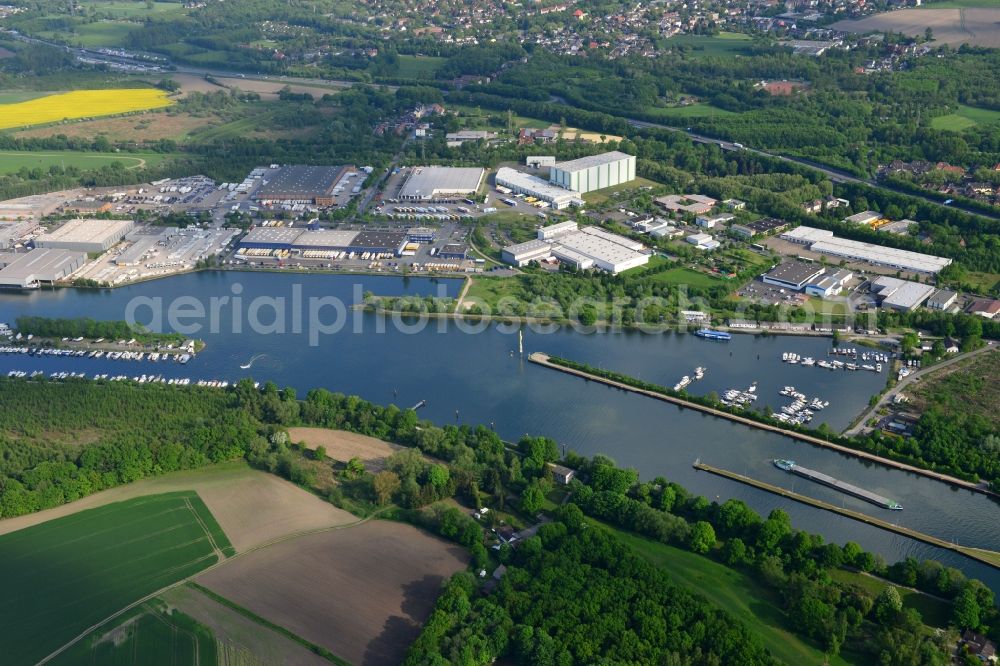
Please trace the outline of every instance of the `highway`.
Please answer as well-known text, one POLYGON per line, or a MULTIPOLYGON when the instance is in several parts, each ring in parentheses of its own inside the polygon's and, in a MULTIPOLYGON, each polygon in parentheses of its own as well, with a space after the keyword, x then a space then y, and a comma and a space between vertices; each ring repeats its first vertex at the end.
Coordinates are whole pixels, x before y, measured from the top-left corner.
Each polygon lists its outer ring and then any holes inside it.
MULTIPOLYGON (((871 179, 860 178, 834 168, 803 158, 771 152, 699 134, 684 128, 635 119, 625 118, 626 122, 638 129, 658 129, 684 133, 695 143, 714 144, 727 151, 743 150, 758 155, 797 164, 820 172, 835 183, 861 184, 899 194, 919 198, 936 206, 957 210, 996 221, 1000 221, 1000 216, 973 210, 956 203, 949 205, 925 196, 908 192, 900 193, 871 179)), ((316 78, 302 78, 279 75, 263 75, 169 63, 163 71, 164 75, 179 73, 201 76, 273 81, 339 88, 347 88, 361 82, 316 78)), ((17 39, 29 43, 41 44, 65 50, 75 56, 104 61, 110 64, 131 65, 137 67, 149 67, 157 63, 105 54, 95 50, 77 48, 16 33, 7 33, 17 39)), ((558 97, 553 98, 563 104, 567 104, 566 100, 558 97)), ((385 85, 386 89, 393 90, 398 87, 385 85)))
POLYGON ((722 150, 735 151, 742 150, 755 154, 779 160, 798 164, 822 173, 835 183, 861 184, 891 192, 921 199, 936 206, 951 209, 997 221, 1000 221, 1000 216, 988 214, 967 208, 957 203, 949 205, 922 195, 906 192, 898 192, 881 184, 875 180, 860 178, 847 173, 804 158, 789 156, 740 145, 736 143, 699 134, 683 128, 634 119, 626 119, 629 124, 638 129, 659 129, 683 133, 696 143, 718 145, 722 150))

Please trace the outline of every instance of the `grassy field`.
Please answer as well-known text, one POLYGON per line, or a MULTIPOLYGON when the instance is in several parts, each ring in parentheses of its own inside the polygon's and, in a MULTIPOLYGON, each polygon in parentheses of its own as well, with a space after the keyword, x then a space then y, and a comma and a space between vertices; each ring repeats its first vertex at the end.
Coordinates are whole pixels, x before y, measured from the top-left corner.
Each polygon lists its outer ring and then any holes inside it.
POLYGON ((179 15, 188 13, 181 2, 153 2, 152 7, 148 7, 146 2, 121 0, 82 0, 78 3, 89 10, 118 19, 142 19, 154 15, 161 17, 172 15, 179 15))
POLYGON ((969 271, 963 276, 962 281, 975 287, 978 293, 988 294, 1000 291, 1000 274, 996 273, 978 272, 969 271))
POLYGON ((142 28, 139 24, 125 21, 98 21, 90 23, 78 23, 72 31, 38 31, 37 36, 51 40, 89 48, 124 46, 129 32, 142 28))
POLYGON ((734 113, 711 105, 706 103, 696 103, 685 106, 665 107, 651 107, 647 108, 647 112, 664 119, 721 116, 735 115, 734 113))
POLYGON ((1000 428, 1000 383, 996 379, 1000 374, 1000 354, 994 351, 974 358, 959 362, 922 378, 920 382, 912 385, 906 392, 909 396, 911 408, 920 413, 932 406, 936 406, 945 413, 956 418, 978 417, 989 421, 994 428, 1000 428))
POLYGON ((209 629, 178 610, 170 608, 162 601, 154 599, 113 620, 73 646, 52 661, 55 666, 83 664, 107 664, 137 666, 174 666, 178 664, 196 664, 200 666, 213 666, 218 663, 216 641, 209 629))
POLYGON ((404 55, 402 54, 398 56, 398 67, 397 76, 401 78, 433 78, 434 74, 446 60, 445 58, 432 56, 422 56, 404 55))
POLYGON ((712 287, 722 284, 724 281, 720 278, 687 268, 677 268, 655 275, 654 279, 659 282, 676 285, 688 285, 694 287, 712 287))
POLYGON ((130 89, 83 90, 51 95, 30 100, 0 106, 0 129, 37 125, 67 120, 119 114, 165 107, 173 103, 164 91, 150 88, 130 89))
POLYGON ((0 603, 0 624, 3 628, 4 660, 9 663, 34 663, 78 635, 83 630, 147 594, 200 571, 218 561, 222 550, 233 551, 228 539, 195 492, 179 492, 146 497, 89 510, 0 536, 0 568, 5 574, 5 593, 0 603))
MULTIPOLYGON (((449 108, 459 113, 466 120, 465 127, 472 129, 491 127, 495 129, 506 129, 507 119, 506 112, 487 109, 478 109, 472 106, 454 105, 449 108), (491 117, 494 121, 492 124, 488 122, 491 117)), ((513 113, 512 118, 515 127, 523 127, 540 129, 552 126, 552 122, 540 119, 521 116, 513 113)))
POLYGON ((170 156, 169 154, 159 153, 112 154, 106 153, 86 153, 67 151, 24 152, 12 151, 0 151, 0 174, 18 172, 22 167, 47 169, 51 166, 74 166, 84 170, 96 169, 119 161, 129 168, 138 168, 146 166, 154 166, 170 156))
POLYGON ((741 33, 721 32, 715 36, 688 35, 688 34, 671 37, 667 44, 671 46, 683 46, 693 50, 694 54, 704 57, 711 56, 729 56, 744 53, 751 42, 751 36, 741 33))
POLYGON ((645 187, 661 187, 659 183, 637 176, 634 180, 614 186, 586 193, 583 196, 585 202, 591 205, 599 205, 604 203, 610 199, 613 194, 620 192, 625 192, 645 187))
MULTIPOLYGON (((897 586, 905 608, 913 608, 919 612, 925 624, 933 627, 946 628, 951 618, 951 609, 949 604, 941 600, 913 590, 897 586)), ((831 577, 836 581, 853 584, 864 589, 876 597, 880 592, 891 584, 885 580, 861 573, 841 569, 837 569, 830 572, 831 577)))
MULTIPOLYGON (((761 639, 765 647, 786 664, 804 666, 824 664, 827 658, 820 649, 807 643, 786 628, 787 620, 774 594, 743 573, 729 568, 708 558, 601 524, 602 527, 612 532, 639 555, 658 567, 668 572, 674 582, 704 597, 714 606, 729 613, 761 639)), ((829 664, 833 665, 850 663, 839 657, 829 657, 829 664)))
POLYGON ((474 277, 465 300, 493 305, 501 298, 514 298, 519 291, 519 284, 516 278, 482 277, 474 277))
POLYGON ((0 93, 0 105, 12 104, 26 101, 38 98, 46 95, 49 93, 33 91, 5 91, 0 93))
POLYGON ((940 130, 959 131, 982 124, 988 124, 1000 121, 1000 111, 972 107, 960 104, 956 112, 932 118, 931 124, 932 128, 940 130))

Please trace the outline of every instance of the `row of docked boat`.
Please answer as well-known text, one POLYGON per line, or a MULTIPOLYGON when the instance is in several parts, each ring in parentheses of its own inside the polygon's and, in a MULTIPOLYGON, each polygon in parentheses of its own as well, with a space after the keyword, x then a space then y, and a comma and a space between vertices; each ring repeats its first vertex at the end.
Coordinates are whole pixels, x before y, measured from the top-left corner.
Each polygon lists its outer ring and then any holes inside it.
POLYGON ((829 401, 823 401, 819 397, 815 397, 810 401, 806 395, 796 390, 795 386, 786 386, 779 390, 779 394, 793 398, 793 402, 780 408, 780 412, 775 414, 774 418, 785 423, 806 424, 812 420, 816 412, 829 407, 829 401))
POLYGON ((695 369, 693 378, 687 375, 683 376, 679 382, 673 386, 674 391, 679 391, 685 388, 694 381, 702 380, 706 371, 706 368, 700 366, 695 369))
POLYGON ((841 355, 865 362, 873 362, 888 363, 890 359, 890 355, 884 352, 873 350, 866 350, 862 349, 860 352, 855 348, 834 348, 829 351, 834 355, 841 355))
POLYGON ((739 407, 747 406, 757 400, 758 396, 756 392, 757 384, 755 381, 748 389, 744 390, 734 389, 730 389, 724 392, 720 400, 721 403, 728 406, 739 407))
POLYGON ((883 368, 882 362, 868 363, 859 364, 852 361, 830 360, 821 359, 817 360, 811 357, 802 357, 797 354, 789 352, 782 353, 782 361, 793 365, 812 366, 832 370, 844 370, 853 371, 862 370, 881 373, 883 368))
MULTIPOLYGON (((7 377, 14 378, 62 380, 69 379, 91 379, 95 381, 103 381, 116 382, 129 381, 141 384, 159 384, 179 386, 187 386, 192 385, 201 387, 220 388, 227 388, 233 384, 226 380, 192 380, 188 378, 170 378, 159 375, 148 375, 144 374, 131 377, 124 375, 95 374, 91 377, 81 372, 66 372, 62 371, 52 372, 47 375, 44 371, 38 370, 30 372, 19 370, 12 370, 7 373, 7 377)), ((259 389, 259 382, 255 382, 255 387, 259 389)))
POLYGON ((148 361, 155 362, 173 360, 182 364, 189 362, 192 357, 189 353, 173 354, 165 352, 117 351, 68 349, 19 346, 0 346, 0 354, 7 354, 24 355, 40 357, 83 358, 134 361, 148 361))

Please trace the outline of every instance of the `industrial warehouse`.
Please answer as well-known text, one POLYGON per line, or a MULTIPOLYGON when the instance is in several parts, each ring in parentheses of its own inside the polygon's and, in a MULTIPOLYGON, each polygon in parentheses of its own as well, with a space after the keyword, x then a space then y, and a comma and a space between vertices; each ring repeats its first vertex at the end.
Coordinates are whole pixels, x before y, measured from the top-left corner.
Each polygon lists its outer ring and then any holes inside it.
POLYGON ((124 238, 136 225, 133 220, 75 219, 67 222, 57 229, 36 237, 33 242, 36 248, 62 249, 88 253, 105 252, 124 238))
POLYGON ((360 190, 361 179, 352 187, 351 178, 359 178, 359 173, 349 166, 297 166, 283 166, 266 170, 262 177, 262 183, 253 194, 255 201, 294 204, 312 204, 320 206, 331 206, 335 204, 337 196, 348 188, 360 190))
POLYGON ((549 204, 552 208, 560 210, 564 209, 571 205, 583 206, 583 201, 578 194, 550 183, 541 178, 506 167, 500 167, 497 172, 495 178, 496 185, 507 189, 516 194, 522 194, 534 197, 549 204))
POLYGON ((533 261, 549 261, 553 259, 568 263, 581 270, 595 268, 614 274, 648 263, 650 255, 644 252, 645 248, 642 244, 625 237, 619 236, 591 226, 581 228, 574 222, 565 222, 538 229, 537 239, 503 248, 502 259, 509 264, 523 266, 533 261))
POLYGON ((864 261, 873 265, 883 266, 922 273, 935 274, 952 263, 951 259, 835 237, 833 232, 806 226, 801 226, 781 234, 781 239, 808 246, 811 251, 846 259, 864 261))
POLYGON ((60 249, 36 249, 22 254, 0 254, 0 287, 6 288, 25 289, 37 288, 44 284, 52 284, 69 276, 80 268, 86 262, 86 253, 60 249))
POLYGON ((634 180, 636 176, 636 157, 617 151, 613 151, 569 161, 556 163, 550 170, 550 182, 561 187, 581 193, 585 193, 621 184, 634 180))
POLYGON ((466 197, 475 195, 483 181, 485 170, 481 168, 432 167, 415 167, 405 175, 394 199, 402 201, 436 201, 460 196, 466 197))
POLYGON ((400 254, 407 242, 407 232, 384 231, 320 230, 313 231, 281 227, 261 227, 250 231, 239 243, 241 253, 247 254, 247 250, 262 251, 253 254, 266 255, 273 252, 301 252, 307 259, 314 253, 380 253, 400 254))
POLYGON ((35 232, 39 227, 38 223, 34 221, 21 221, 10 223, 0 222, 0 250, 10 249, 29 234, 35 232))

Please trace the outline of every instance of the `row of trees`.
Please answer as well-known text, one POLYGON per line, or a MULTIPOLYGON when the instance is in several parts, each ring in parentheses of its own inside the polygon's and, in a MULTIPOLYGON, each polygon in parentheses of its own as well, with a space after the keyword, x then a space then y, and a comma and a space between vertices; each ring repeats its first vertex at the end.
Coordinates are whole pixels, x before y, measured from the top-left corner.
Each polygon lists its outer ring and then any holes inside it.
MULTIPOLYGON (((560 511, 561 525, 544 529, 514 552, 501 551, 513 574, 491 599, 493 618, 516 632, 485 633, 469 624, 480 614, 452 616, 436 639, 421 639, 428 656, 437 649, 445 660, 474 647, 469 663, 484 663, 500 655, 520 655, 525 643, 500 637, 529 632, 565 658, 585 661, 622 653, 658 659, 681 643, 727 663, 770 663, 758 644, 730 619, 674 590, 654 571, 642 571, 621 547, 582 527, 581 511, 664 542, 676 544, 761 576, 786 599, 792 629, 814 638, 832 652, 842 645, 869 650, 905 636, 908 654, 934 656, 938 651, 909 610, 890 612, 894 604, 833 584, 826 573, 844 565, 889 576, 955 600, 964 625, 991 626, 996 616, 988 589, 938 565, 909 562, 887 569, 880 559, 850 543, 841 547, 792 528, 788 516, 778 510, 763 520, 741 502, 711 503, 662 478, 640 483, 637 474, 599 456, 587 461, 569 453, 565 462, 577 468, 585 482, 574 488, 573 504, 560 511), (550 593, 565 588, 569 594, 582 566, 594 571, 593 589, 635 590, 627 604, 608 607, 605 620, 565 601, 593 596, 550 593), (630 634, 608 638, 625 608, 669 608, 669 613, 639 611, 647 619, 630 634), (725 642, 700 642, 700 623, 708 622, 725 642), (688 618, 663 635, 657 628, 664 617, 688 618), (518 566, 529 571, 537 565, 553 575, 518 575, 518 566)), ((266 384, 258 391, 248 379, 228 391, 119 383, 23 381, 0 378, 0 427, 7 449, 33 448, 32 455, 9 461, 0 485, 0 516, 13 516, 53 506, 98 490, 152 475, 240 457, 312 488, 315 471, 291 446, 284 427, 298 424, 344 429, 415 447, 431 459, 407 450, 391 457, 383 471, 370 476, 359 463, 349 464, 331 500, 349 494, 373 505, 394 501, 409 511, 402 515, 471 549, 476 567, 487 564, 481 527, 457 510, 420 508, 455 495, 474 505, 503 508, 512 494, 521 498, 510 508, 534 515, 551 486, 546 464, 559 458, 558 445, 550 439, 525 437, 513 451, 488 427, 445 426, 418 421, 415 413, 317 389, 300 401, 294 391, 266 384), (84 444, 69 445, 74 433, 88 433, 84 444)))

